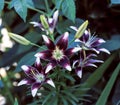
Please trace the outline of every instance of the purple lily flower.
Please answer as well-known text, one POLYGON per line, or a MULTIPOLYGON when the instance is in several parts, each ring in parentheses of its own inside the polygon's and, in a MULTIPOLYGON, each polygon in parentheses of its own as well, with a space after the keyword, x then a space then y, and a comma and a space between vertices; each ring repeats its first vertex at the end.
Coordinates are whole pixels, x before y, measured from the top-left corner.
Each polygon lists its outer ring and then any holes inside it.
POLYGON ((48 49, 48 50, 43 51, 41 52, 37 52, 39 53, 35 54, 35 57, 39 57, 44 60, 48 60, 49 62, 49 63, 46 69, 46 72, 48 72, 57 65, 57 64, 61 66, 69 71, 71 71, 71 68, 69 58, 71 55, 79 50, 79 48, 71 48, 67 49, 68 43, 68 39, 69 33, 67 32, 65 32, 57 42, 55 45, 54 42, 50 40, 47 36, 43 35, 42 36, 48 49))
POLYGON ((101 60, 97 60, 92 58, 98 56, 95 54, 91 54, 87 53, 85 58, 84 55, 82 51, 80 51, 80 58, 74 61, 73 64, 73 68, 75 68, 75 71, 77 75, 81 78, 82 78, 82 72, 85 67, 89 66, 94 67, 98 67, 93 63, 103 63, 103 61, 101 60))
POLYGON ((41 59, 37 58, 35 63, 34 66, 31 66, 23 65, 21 68, 24 70, 25 74, 29 77, 22 80, 18 83, 18 86, 26 84, 28 85, 32 85, 31 88, 32 96, 34 97, 36 94, 38 90, 42 85, 46 83, 54 87, 55 87, 54 83, 53 83, 52 79, 51 79, 47 77, 47 73, 45 73, 45 68, 43 68, 40 62, 40 60, 41 59))
POLYGON ((39 27, 42 31, 46 31, 46 32, 48 35, 50 31, 50 34, 53 34, 54 30, 58 20, 59 11, 57 11, 59 10, 55 11, 52 18, 48 18, 46 19, 49 26, 49 31, 45 29, 44 28, 44 27, 41 23, 33 21, 34 22, 29 22, 35 26, 33 27, 39 27))
MULTIPOLYGON (((99 48, 99 47, 102 43, 106 43, 105 42, 102 38, 98 38, 95 36, 91 36, 91 35, 90 31, 85 30, 84 34, 78 39, 77 39, 74 41, 79 43, 78 47, 80 47, 82 49, 86 50, 90 50, 95 51, 98 55, 100 52, 104 52, 110 54, 110 53, 107 49, 103 48, 99 48)), ((72 29, 76 31, 78 30, 76 27, 72 26, 71 27, 72 29)))

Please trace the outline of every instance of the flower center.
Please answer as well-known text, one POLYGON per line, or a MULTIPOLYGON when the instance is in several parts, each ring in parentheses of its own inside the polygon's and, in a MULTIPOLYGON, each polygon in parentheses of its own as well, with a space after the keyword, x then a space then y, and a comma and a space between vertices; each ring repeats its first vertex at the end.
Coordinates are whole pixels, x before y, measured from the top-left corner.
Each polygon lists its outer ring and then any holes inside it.
POLYGON ((45 80, 45 78, 43 74, 40 73, 36 75, 36 78, 37 82, 41 82, 40 83, 45 80))
POLYGON ((52 54, 53 55, 53 59, 54 57, 57 61, 58 60, 62 59, 64 55, 62 50, 61 50, 57 47, 56 47, 52 54))

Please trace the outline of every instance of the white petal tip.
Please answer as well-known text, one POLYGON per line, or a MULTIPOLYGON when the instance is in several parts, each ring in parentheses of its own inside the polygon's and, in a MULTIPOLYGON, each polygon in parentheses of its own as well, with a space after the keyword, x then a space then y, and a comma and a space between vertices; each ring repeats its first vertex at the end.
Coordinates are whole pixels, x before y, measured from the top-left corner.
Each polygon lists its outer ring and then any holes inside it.
POLYGON ((36 88, 32 90, 32 95, 34 98, 36 94, 38 89, 36 88))
POLYGON ((19 86, 23 85, 27 83, 27 81, 23 80, 21 81, 16 85, 19 86))
POLYGON ((51 79, 47 81, 48 84, 55 88, 55 84, 54 83, 51 79))
POLYGON ((45 71, 45 73, 47 73, 52 69, 52 65, 48 65, 45 71))
POLYGON ((50 42, 47 36, 46 35, 42 35, 43 39, 46 43, 49 43, 50 42))
POLYGON ((82 70, 81 70, 77 72, 77 74, 81 79, 82 77, 82 70))
POLYGON ((69 71, 73 70, 72 69, 68 64, 65 68, 69 71))
POLYGON ((28 66, 24 65, 20 67, 25 71, 29 69, 28 66))

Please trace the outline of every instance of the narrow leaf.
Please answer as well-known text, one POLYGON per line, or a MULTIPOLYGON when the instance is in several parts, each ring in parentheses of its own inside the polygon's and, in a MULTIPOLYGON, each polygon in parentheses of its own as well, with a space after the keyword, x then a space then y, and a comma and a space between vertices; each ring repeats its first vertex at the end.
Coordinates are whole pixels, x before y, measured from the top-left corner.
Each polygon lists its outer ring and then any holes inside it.
POLYGON ((14 105, 19 105, 16 97, 15 100, 14 105))
POLYGON ((120 62, 114 71, 111 77, 110 78, 110 79, 107 84, 103 91, 96 104, 97 105, 106 105, 106 101, 107 101, 109 95, 112 88, 119 73, 120 69, 120 62))

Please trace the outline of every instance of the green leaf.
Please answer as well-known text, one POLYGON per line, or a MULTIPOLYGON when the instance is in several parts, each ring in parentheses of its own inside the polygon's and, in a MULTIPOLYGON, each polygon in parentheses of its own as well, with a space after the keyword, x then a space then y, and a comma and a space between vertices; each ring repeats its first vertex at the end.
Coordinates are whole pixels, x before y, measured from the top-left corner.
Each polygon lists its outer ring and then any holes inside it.
POLYGON ((22 57, 18 63, 17 68, 16 66, 15 72, 17 72, 21 71, 21 66, 25 64, 26 65, 32 65, 35 61, 35 57, 34 56, 35 52, 30 52, 32 53, 29 53, 22 57))
POLYGON ((4 0, 0 0, 0 13, 3 9, 4 7, 4 0))
POLYGON ((66 97, 61 96, 61 100, 63 103, 63 105, 68 105, 68 103, 66 99, 64 98, 66 97))
POLYGON ((110 56, 98 69, 96 69, 94 73, 87 79, 83 85, 83 87, 90 88, 96 84, 98 82, 105 72, 115 57, 116 55, 116 53, 110 56))
POLYGON ((97 105, 106 105, 106 101, 107 101, 109 95, 112 88, 119 73, 120 69, 120 62, 114 71, 107 84, 103 91, 96 104, 97 105))
POLYGON ((70 1, 66 0, 63 0, 62 5, 62 11, 64 15, 65 16, 69 19, 73 21, 74 22, 75 21, 76 13, 76 9, 74 0, 68 0, 70 1))
POLYGON ((55 0, 55 4, 57 9, 59 10, 61 7, 62 1, 64 0, 55 0))
POLYGON ((33 7, 34 6, 32 0, 28 1, 30 0, 12 0, 9 5, 10 8, 13 8, 13 6, 15 10, 21 18, 25 21, 26 21, 27 13, 27 8, 32 6, 33 7))
POLYGON ((17 98, 15 98, 15 100, 14 105, 19 105, 18 102, 17 98))
POLYGON ((120 35, 113 35, 110 40, 107 40, 106 43, 102 44, 101 47, 108 49, 110 51, 112 51, 120 49, 120 35))

